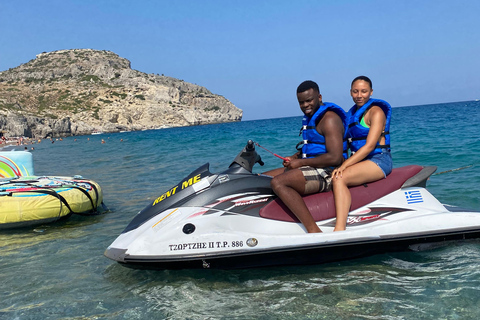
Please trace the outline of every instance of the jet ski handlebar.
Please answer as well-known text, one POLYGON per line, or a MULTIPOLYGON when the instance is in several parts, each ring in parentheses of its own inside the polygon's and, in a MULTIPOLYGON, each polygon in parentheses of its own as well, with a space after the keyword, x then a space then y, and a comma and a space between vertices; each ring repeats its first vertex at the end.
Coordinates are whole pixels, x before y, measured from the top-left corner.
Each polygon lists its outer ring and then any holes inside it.
POLYGON ((239 171, 245 170, 250 173, 252 173, 253 166, 258 163, 263 167, 264 163, 261 159, 260 155, 257 154, 253 140, 248 140, 247 144, 243 149, 236 157, 230 165, 228 169, 235 169, 239 171))

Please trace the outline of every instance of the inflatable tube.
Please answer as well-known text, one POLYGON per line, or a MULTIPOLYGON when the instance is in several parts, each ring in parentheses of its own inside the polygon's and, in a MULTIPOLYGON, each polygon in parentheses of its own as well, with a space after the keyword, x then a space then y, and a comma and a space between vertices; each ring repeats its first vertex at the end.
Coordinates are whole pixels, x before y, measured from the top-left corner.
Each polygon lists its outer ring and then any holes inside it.
POLYGON ((4 178, 22 176, 34 176, 33 160, 33 156, 30 152, 22 151, 17 151, 1 152, 0 150, 0 178, 4 178))
POLYGON ((89 215, 96 214, 99 210, 103 210, 103 195, 100 185, 91 180, 85 179, 79 176, 71 177, 24 176, 19 177, 0 179, 0 229, 23 227, 55 221, 73 214, 89 215))

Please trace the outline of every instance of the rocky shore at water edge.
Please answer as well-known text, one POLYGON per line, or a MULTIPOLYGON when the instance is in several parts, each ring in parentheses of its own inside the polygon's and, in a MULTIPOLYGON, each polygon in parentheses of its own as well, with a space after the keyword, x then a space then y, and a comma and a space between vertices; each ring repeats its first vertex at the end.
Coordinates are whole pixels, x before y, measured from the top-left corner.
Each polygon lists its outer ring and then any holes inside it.
POLYGON ((95 131, 104 132, 116 132, 241 121, 242 111, 221 95, 214 94, 204 87, 167 76, 155 74, 148 74, 132 69, 130 61, 112 52, 88 49, 71 49, 38 54, 33 60, 14 68, 0 72, 0 136, 42 138, 90 134, 95 131))

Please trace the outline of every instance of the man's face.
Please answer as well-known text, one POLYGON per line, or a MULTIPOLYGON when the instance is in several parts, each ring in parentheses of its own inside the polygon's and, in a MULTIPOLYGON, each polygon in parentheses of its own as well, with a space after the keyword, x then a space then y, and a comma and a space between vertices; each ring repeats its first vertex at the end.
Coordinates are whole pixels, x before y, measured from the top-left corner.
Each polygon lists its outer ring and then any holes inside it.
POLYGON ((297 97, 300 107, 300 108, 305 115, 309 117, 313 116, 318 109, 321 103, 322 99, 322 98, 321 94, 317 92, 313 89, 310 89, 300 93, 297 93, 297 97))

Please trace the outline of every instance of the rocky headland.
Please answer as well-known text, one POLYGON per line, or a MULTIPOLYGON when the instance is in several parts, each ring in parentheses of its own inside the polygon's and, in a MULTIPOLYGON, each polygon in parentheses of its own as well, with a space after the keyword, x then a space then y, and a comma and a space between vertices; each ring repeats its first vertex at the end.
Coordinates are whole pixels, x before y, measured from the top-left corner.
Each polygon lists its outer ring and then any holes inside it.
POLYGON ((213 93, 203 87, 174 78, 156 74, 147 74, 131 69, 130 61, 120 57, 113 52, 88 49, 72 49, 38 54, 36 58, 15 68, 0 72, 0 130, 6 137, 21 136, 36 138, 58 137, 89 134, 95 131, 114 132, 209 124, 240 121, 242 117, 242 111, 222 96, 213 93))

